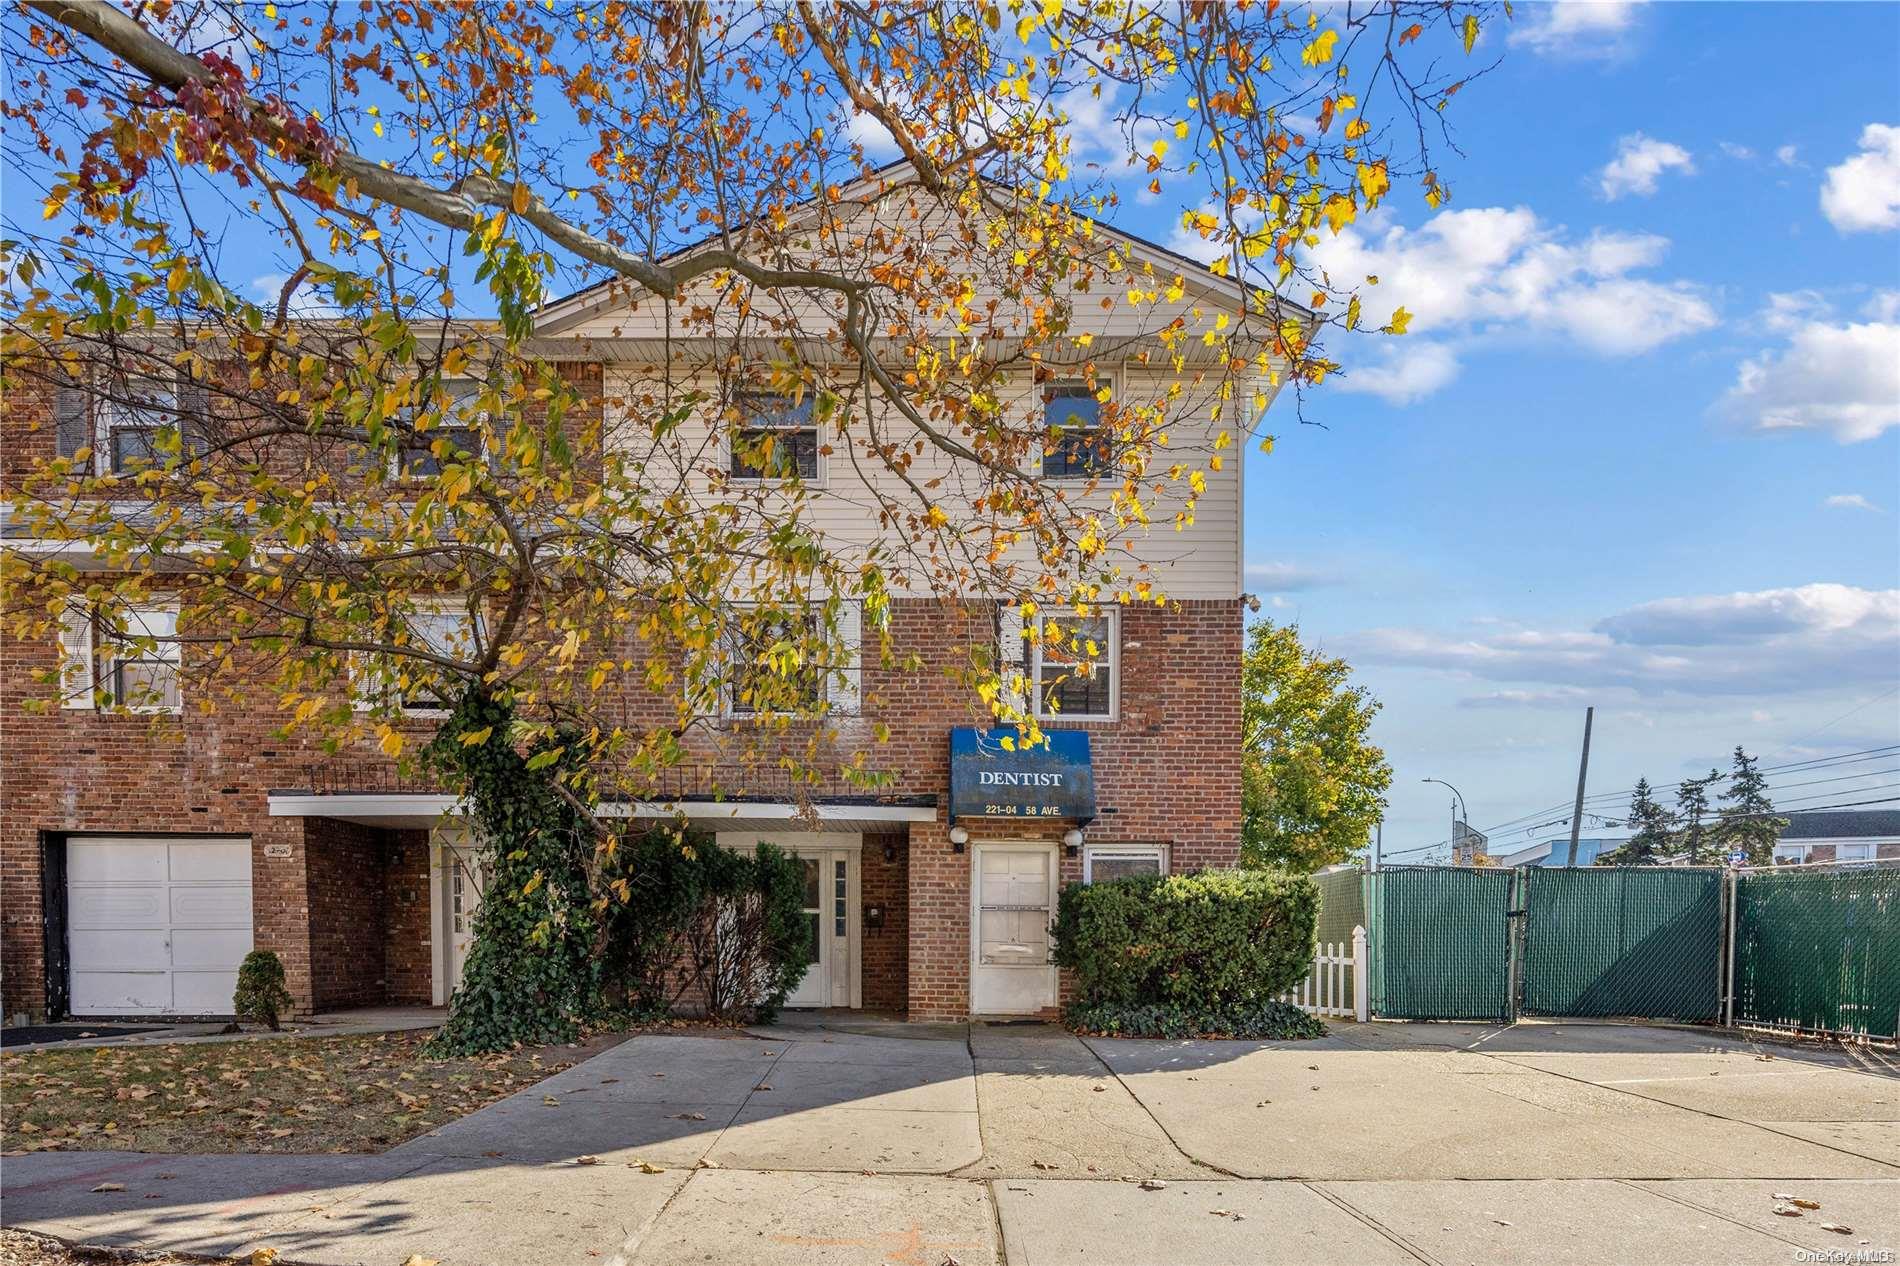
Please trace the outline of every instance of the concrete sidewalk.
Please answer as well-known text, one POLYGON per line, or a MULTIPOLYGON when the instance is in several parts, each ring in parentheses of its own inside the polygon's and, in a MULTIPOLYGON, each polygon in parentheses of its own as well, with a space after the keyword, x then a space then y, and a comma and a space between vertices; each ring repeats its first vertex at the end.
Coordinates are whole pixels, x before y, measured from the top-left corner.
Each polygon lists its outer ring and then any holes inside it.
POLYGON ((1316 1043, 1079 1041, 1053 1028, 975 1026, 904 1035, 797 1026, 747 1036, 637 1037, 526 1091, 379 1156, 282 1157, 48 1153, 0 1162, 5 1224, 74 1241, 226 1257, 268 1243, 288 1262, 398 1264, 412 1252, 450 1265, 537 1263, 1026 1263, 1509 1262, 1647 1262, 1660 1257, 1785 1264, 1799 1251, 1900 1251, 1900 1080, 1845 1053, 1763 1047, 1698 1031, 1601 1026, 1343 1026, 1316 1043), (1778 1194, 1818 1202, 1798 1218, 1774 1213, 1778 1194))

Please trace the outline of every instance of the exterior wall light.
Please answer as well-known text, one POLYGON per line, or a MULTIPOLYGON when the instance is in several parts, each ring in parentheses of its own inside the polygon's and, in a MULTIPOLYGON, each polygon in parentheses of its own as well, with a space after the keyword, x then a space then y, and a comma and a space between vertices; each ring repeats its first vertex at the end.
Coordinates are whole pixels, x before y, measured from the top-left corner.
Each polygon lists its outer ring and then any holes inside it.
POLYGON ((1071 828, 1062 836, 1062 842, 1065 847, 1066 855, 1072 857, 1076 856, 1083 841, 1083 832, 1078 828, 1071 828))
POLYGON ((953 826, 948 834, 955 853, 963 853, 970 837, 967 829, 961 826, 953 826))

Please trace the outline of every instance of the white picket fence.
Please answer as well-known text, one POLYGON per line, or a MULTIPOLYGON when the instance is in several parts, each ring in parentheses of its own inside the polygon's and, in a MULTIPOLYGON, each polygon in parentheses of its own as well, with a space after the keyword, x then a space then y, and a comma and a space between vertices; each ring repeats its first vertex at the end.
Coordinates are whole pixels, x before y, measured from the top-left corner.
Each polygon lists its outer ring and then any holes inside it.
POLYGON ((1369 1002, 1367 934, 1364 926, 1355 926, 1350 942, 1320 943, 1317 947, 1312 970, 1303 982, 1278 998, 1318 1016, 1350 1017, 1363 1022, 1369 1020, 1369 1002))

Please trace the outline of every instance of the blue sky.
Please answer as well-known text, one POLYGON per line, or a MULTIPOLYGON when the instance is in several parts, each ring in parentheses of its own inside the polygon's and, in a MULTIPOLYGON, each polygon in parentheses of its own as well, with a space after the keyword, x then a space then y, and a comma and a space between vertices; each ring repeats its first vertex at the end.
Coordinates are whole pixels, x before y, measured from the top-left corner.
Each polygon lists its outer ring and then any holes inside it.
MULTIPOLYGON (((1414 332, 1393 346, 1348 349, 1361 388, 1311 397, 1307 427, 1276 405, 1276 450, 1248 466, 1247 556, 1264 611, 1351 661, 1385 708, 1374 731, 1396 768, 1384 841, 1388 853, 1444 839, 1451 796, 1425 776, 1456 784, 1480 828, 1570 800, 1586 704, 1597 705, 1589 791, 1624 793, 1641 774, 1660 784, 1707 771, 1738 743, 1775 765, 1900 742, 1900 310, 1900 131, 1863 136, 1870 124, 1900 126, 1900 8, 1892 5, 1587 5, 1581 21, 1545 6, 1520 5, 1500 70, 1459 96, 1455 121, 1464 158, 1446 162, 1455 222, 1406 206, 1363 239, 1390 284, 1407 267, 1414 332), (1458 265, 1457 247, 1492 249, 1516 231, 1528 244, 1502 262, 1458 265)), ((1900 772, 1818 784, 1810 776, 1900 769, 1900 758, 1778 777, 1806 805, 1900 794, 1900 772)), ((1555 833, 1501 833, 1505 848, 1555 833)))

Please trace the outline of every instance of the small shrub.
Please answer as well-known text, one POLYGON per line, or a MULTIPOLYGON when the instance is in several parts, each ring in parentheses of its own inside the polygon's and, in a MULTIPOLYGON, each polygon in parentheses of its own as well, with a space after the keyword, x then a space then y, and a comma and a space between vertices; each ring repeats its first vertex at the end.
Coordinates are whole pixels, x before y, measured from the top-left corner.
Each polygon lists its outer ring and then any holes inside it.
POLYGON ((716 847, 698 850, 704 896, 685 934, 693 978, 710 1018, 733 1023, 770 1022, 810 965, 808 931, 803 912, 804 871, 800 862, 774 845, 761 842, 752 856, 716 847))
POLYGON ((614 881, 626 883, 626 898, 613 903, 607 911, 602 964, 604 984, 628 1013, 650 1017, 670 1014, 693 977, 680 969, 686 958, 687 934, 706 896, 707 866, 701 856, 718 849, 710 834, 658 827, 623 843, 616 858, 614 881))
POLYGON ((1161 877, 1133 877, 1092 884, 1072 884, 1061 895, 1055 932, 1057 962, 1075 974, 1077 1008, 1112 1007, 1130 1015, 1145 1007, 1184 1017, 1246 1017, 1310 973, 1319 893, 1311 877, 1270 871, 1230 870, 1161 877))
POLYGON ((1224 1009, 1200 1009, 1162 1005, 1072 1004, 1065 1012, 1065 1022, 1074 1030, 1094 1035, 1117 1037, 1178 1038, 1226 1038, 1260 1040, 1310 1039, 1326 1035, 1323 1022, 1290 1003, 1273 1000, 1224 1009))
POLYGON ((291 1009, 293 1002, 287 991, 285 969, 276 953, 266 950, 255 950, 247 954, 240 967, 233 1002, 234 1013, 241 1019, 263 1024, 274 1031, 280 1029, 280 1017, 291 1009))

